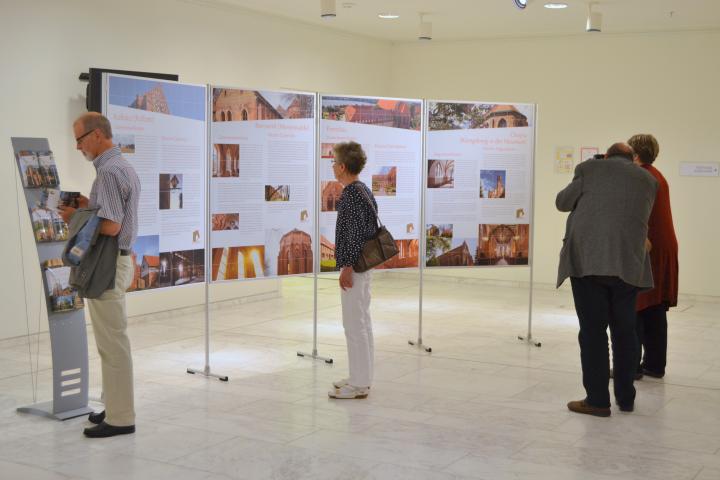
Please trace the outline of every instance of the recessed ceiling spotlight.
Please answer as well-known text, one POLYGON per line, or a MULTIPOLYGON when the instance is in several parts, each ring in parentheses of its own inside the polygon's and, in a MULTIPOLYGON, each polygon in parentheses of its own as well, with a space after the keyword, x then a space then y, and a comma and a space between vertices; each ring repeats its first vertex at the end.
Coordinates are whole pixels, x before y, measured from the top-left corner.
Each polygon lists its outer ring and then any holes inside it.
POLYGON ((546 3, 545 2, 544 7, 548 9, 564 9, 568 7, 567 3, 556 2, 552 2, 550 3, 546 3))
POLYGON ((384 19, 396 19, 400 17, 399 15, 391 13, 379 13, 378 16, 379 18, 384 19))
POLYGON ((528 0, 514 0, 515 6, 520 9, 525 9, 527 6, 528 0))

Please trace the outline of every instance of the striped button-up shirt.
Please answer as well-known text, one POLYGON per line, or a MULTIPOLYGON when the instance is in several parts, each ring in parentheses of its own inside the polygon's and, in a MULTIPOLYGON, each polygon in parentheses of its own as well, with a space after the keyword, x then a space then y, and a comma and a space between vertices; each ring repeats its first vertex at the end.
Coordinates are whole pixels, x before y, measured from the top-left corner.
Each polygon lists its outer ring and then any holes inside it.
POLYGON ((140 181, 133 167, 122 156, 119 148, 115 146, 104 152, 94 159, 93 163, 96 169, 96 178, 93 183, 89 199, 89 206, 93 208, 99 207, 98 216, 122 225, 118 236, 118 244, 120 249, 131 249, 137 236, 138 226, 138 206, 140 194, 140 181))

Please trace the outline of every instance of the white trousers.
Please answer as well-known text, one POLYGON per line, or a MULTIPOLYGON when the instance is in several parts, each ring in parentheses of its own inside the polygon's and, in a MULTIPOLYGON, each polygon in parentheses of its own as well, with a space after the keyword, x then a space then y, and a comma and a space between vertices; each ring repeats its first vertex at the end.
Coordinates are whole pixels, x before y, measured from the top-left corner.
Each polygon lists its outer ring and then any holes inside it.
POLYGON ((105 423, 114 426, 127 426, 135 424, 133 380, 133 368, 130 343, 127 333, 127 319, 125 299, 125 292, 132 280, 134 272, 132 256, 119 256, 116 265, 115 288, 105 291, 98 299, 87 299, 94 334, 102 366, 102 385, 106 414, 105 423))
POLYGON ((374 342, 371 322, 370 309, 371 294, 370 293, 371 271, 357 273, 353 271, 352 275, 353 287, 345 290, 341 290, 341 298, 343 322, 347 345, 349 364, 349 384, 356 387, 368 387, 372 384, 374 365, 374 342))

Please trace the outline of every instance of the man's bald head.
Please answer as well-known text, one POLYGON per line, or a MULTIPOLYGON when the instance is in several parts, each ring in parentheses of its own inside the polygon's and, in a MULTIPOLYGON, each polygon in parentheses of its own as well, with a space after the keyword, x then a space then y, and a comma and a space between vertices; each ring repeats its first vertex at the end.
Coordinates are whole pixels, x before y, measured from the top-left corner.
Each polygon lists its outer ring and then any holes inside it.
POLYGON ((74 123, 76 125, 81 125, 84 132, 89 132, 97 129, 104 138, 108 140, 112 139, 112 132, 111 125, 108 119, 100 113, 94 112, 88 112, 77 118, 74 123))
POLYGON ((630 146, 625 143, 619 142, 614 144, 607 150, 606 154, 606 158, 615 157, 619 156, 628 160, 633 161, 634 152, 630 146))

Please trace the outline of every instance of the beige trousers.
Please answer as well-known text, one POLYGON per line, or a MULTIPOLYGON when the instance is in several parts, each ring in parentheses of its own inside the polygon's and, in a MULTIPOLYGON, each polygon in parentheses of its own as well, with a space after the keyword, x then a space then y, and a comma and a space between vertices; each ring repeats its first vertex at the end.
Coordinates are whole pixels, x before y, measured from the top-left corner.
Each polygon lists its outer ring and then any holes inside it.
POLYGON ((132 256, 118 256, 115 283, 115 288, 105 291, 99 298, 87 300, 95 338, 102 365, 102 384, 106 413, 105 423, 114 426, 124 426, 135 425, 133 380, 133 369, 130 342, 127 333, 127 319, 125 299, 125 292, 132 280, 134 272, 132 256))
POLYGON ((343 324, 347 343, 349 367, 349 384, 356 387, 371 387, 374 371, 374 341, 370 311, 371 291, 371 271, 357 273, 353 271, 352 275, 353 287, 346 290, 341 290, 341 300, 343 324))

